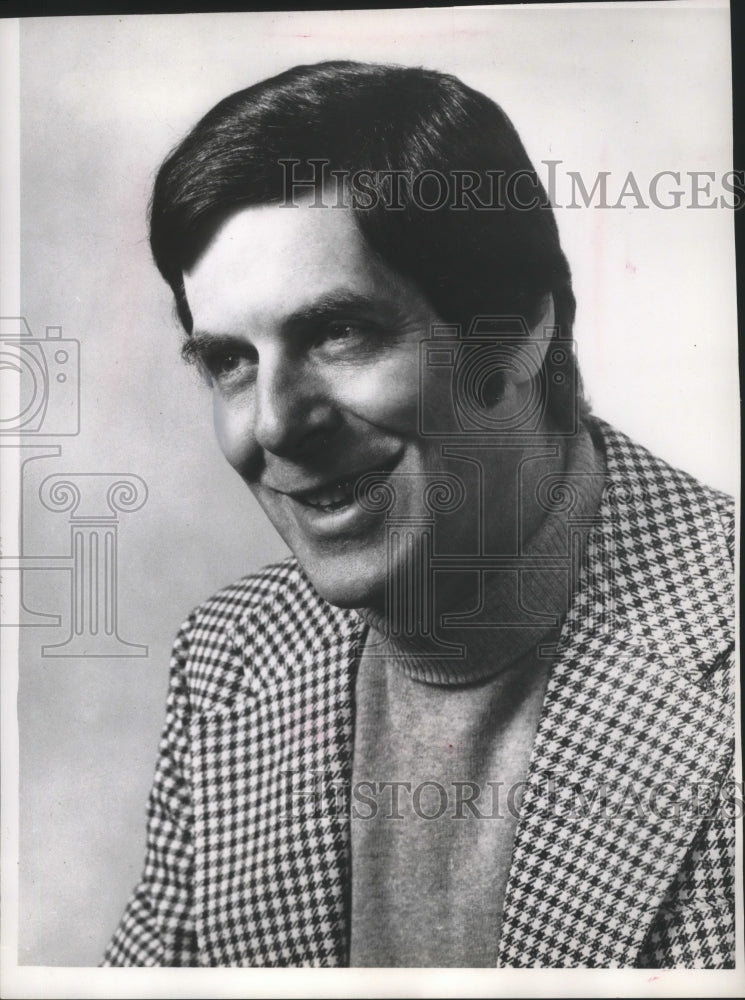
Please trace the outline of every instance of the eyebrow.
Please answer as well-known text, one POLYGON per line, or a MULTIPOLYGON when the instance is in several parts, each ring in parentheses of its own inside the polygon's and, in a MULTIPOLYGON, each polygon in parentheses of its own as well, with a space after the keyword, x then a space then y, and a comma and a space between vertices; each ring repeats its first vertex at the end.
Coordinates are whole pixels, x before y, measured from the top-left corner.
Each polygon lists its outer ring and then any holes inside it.
POLYGON ((188 363, 193 363, 200 360, 210 351, 246 350, 246 342, 243 338, 232 335, 219 335, 206 332, 197 332, 187 335, 181 346, 180 352, 183 360, 188 363))
MULTIPOLYGON (((398 315, 398 311, 394 305, 376 297, 347 290, 339 290, 326 293, 284 317, 281 322, 281 326, 286 329, 315 325, 351 313, 382 313, 389 319, 394 319, 398 315)), ((184 359, 191 362, 207 350, 246 349, 246 339, 238 335, 228 334, 215 334, 205 330, 197 330, 188 336, 181 349, 184 359)))
POLYGON ((312 323, 339 316, 345 313, 360 313, 383 312, 391 316, 395 315, 397 311, 391 303, 372 296, 347 290, 340 290, 323 294, 312 302, 300 308, 286 318, 283 324, 290 327, 307 323, 312 323))

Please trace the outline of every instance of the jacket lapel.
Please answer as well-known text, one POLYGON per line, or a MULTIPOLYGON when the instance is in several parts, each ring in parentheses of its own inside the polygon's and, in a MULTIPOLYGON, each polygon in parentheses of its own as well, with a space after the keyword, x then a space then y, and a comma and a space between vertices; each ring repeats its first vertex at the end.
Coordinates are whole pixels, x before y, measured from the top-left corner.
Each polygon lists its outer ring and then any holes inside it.
POLYGON ((717 497, 658 461, 602 424, 609 478, 597 526, 591 534, 584 569, 553 668, 531 762, 506 895, 499 956, 500 966, 611 967, 634 965, 650 923, 705 817, 696 795, 721 779, 731 753, 732 709, 730 698, 713 683, 721 672, 712 668, 727 653, 732 610, 731 575, 720 513, 705 510, 717 497))
POLYGON ((244 617, 232 636, 235 668, 242 673, 242 693, 222 710, 202 715, 192 723, 193 771, 197 856, 205 860, 197 881, 197 911, 204 916, 199 932, 201 948, 212 965, 303 966, 336 966, 346 962, 346 932, 348 825, 342 789, 349 780, 353 733, 352 705, 355 646, 360 642, 362 625, 356 615, 329 607, 317 597, 307 581, 296 572, 289 586, 278 589, 244 617))

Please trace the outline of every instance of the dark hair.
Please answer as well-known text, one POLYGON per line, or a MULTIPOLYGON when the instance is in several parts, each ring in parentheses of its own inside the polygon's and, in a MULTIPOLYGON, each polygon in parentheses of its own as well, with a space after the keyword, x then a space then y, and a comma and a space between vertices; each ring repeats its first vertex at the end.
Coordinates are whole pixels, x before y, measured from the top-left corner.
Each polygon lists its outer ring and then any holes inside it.
MULTIPOLYGON (((559 336, 569 339, 576 310, 569 266, 562 251, 551 205, 513 125, 497 104, 450 75, 424 69, 335 61, 294 68, 227 97, 206 114, 164 162, 156 178, 150 209, 150 240, 156 264, 175 294, 178 315, 188 334, 192 325, 181 274, 195 259, 224 215, 239 204, 287 203, 289 180, 318 176, 317 160, 348 177, 364 170, 377 196, 371 207, 353 205, 361 233, 389 267, 411 279, 445 322, 468 326, 477 315, 520 315, 532 327, 541 317, 547 294, 554 293, 559 336), (482 179, 493 195, 488 208, 470 202, 460 207, 427 208, 412 196, 411 179, 430 171, 451 178, 468 173, 482 179), (391 208, 391 191, 381 189, 393 171, 402 171, 402 208, 391 208), (510 195, 493 200, 494 181, 507 180, 510 195)), ((581 395, 578 371, 557 379, 549 350, 543 373, 552 410, 562 425, 573 422, 581 395)))

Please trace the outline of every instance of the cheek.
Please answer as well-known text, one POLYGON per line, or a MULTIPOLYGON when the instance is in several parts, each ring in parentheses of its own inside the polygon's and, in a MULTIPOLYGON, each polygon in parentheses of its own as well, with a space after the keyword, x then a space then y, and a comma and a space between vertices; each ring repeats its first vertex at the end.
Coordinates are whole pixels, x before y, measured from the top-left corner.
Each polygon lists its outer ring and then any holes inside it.
POLYGON ((388 430, 409 435, 416 432, 418 425, 419 375, 418 359, 414 358, 398 358, 385 364, 348 372, 339 380, 334 389, 334 395, 339 408, 362 419, 366 422, 388 430))

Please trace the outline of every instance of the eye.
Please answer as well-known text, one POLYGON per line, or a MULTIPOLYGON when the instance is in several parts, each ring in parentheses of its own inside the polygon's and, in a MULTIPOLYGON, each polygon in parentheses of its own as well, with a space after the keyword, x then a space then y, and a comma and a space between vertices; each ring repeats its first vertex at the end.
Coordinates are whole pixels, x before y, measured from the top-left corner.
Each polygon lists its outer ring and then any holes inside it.
POLYGON ((360 332, 359 327, 351 322, 334 321, 326 325, 321 336, 320 340, 337 341, 346 340, 360 332))
POLYGON ((252 348, 240 349, 216 346, 199 352, 199 361, 204 371, 213 383, 228 387, 253 377, 257 361, 256 353, 252 348))
POLYGON ((236 353, 225 352, 221 352, 213 356, 205 359, 207 366, 212 374, 217 376, 229 373, 233 371, 239 366, 241 359, 236 353))
POLYGON ((368 339, 371 331, 369 324, 354 320, 333 320, 326 323, 316 332, 315 345, 320 347, 327 346, 332 349, 337 348, 360 346, 368 339))

